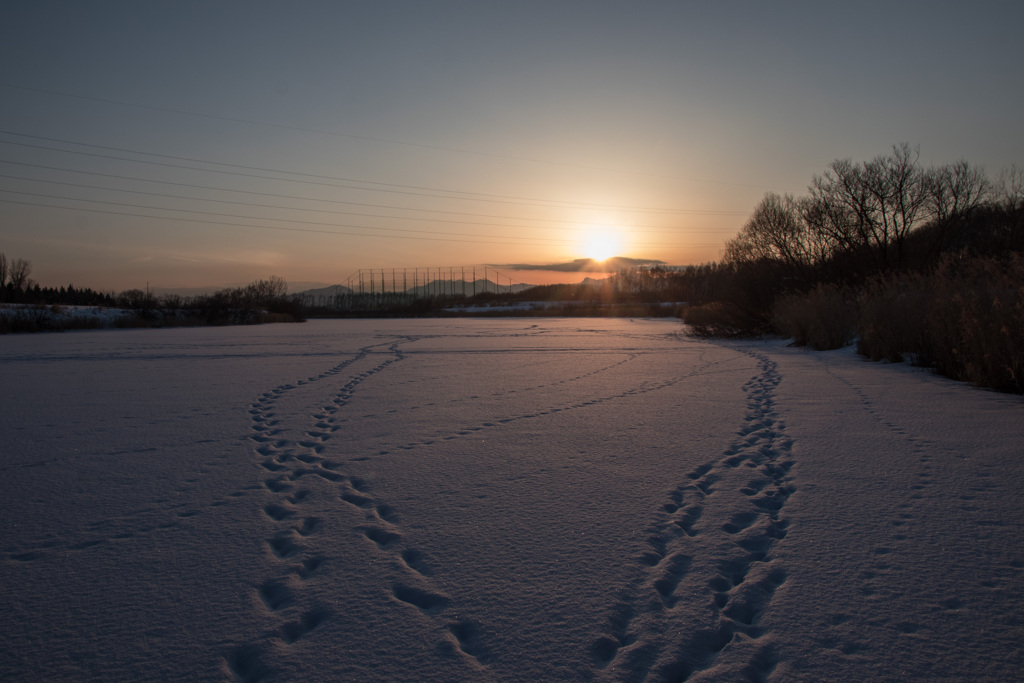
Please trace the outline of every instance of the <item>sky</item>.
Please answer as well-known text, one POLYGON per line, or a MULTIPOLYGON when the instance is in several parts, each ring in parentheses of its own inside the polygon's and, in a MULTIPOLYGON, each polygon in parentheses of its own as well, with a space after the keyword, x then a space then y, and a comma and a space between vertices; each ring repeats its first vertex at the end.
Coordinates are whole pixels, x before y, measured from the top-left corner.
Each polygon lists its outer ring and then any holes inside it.
POLYGON ((1021 131, 1024 4, 1017 2, 681 2, 656 1, 378 2, 59 2, 8 0, 0 6, 0 253, 32 262, 32 277, 44 286, 71 284, 105 290, 226 286, 278 275, 295 285, 344 283, 361 269, 492 266, 518 282, 566 281, 584 274, 507 268, 514 264, 545 265, 611 255, 683 265, 715 260, 767 191, 799 194, 835 159, 869 160, 903 141, 918 147, 924 167, 965 159, 995 177, 1010 164, 1024 165, 1024 135, 1021 131))

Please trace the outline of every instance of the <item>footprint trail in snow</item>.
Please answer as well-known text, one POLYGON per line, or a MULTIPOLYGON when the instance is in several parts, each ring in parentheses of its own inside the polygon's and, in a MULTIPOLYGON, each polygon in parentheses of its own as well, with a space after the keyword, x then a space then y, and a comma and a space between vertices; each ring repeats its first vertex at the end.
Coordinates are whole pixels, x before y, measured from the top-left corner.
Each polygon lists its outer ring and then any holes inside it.
POLYGON ((1024 580, 1019 493, 1023 488, 1021 399, 984 392, 910 368, 864 364, 849 350, 809 354, 772 341, 713 343, 685 339, 670 320, 311 321, 308 325, 6 338, 1 353, 10 398, 4 405, 5 536, 0 549, 0 597, 5 607, 0 678, 7 680, 405 680, 779 681, 874 678, 1010 680, 1024 665, 1016 639, 1024 580))
POLYGON ((792 477, 791 441, 785 437, 785 425, 775 411, 775 388, 781 380, 777 364, 761 354, 744 351, 757 361, 760 372, 744 385, 748 409, 736 439, 720 457, 694 468, 669 495, 656 524, 648 530, 647 549, 639 558, 640 578, 622 594, 609 619, 608 632, 592 644, 593 659, 601 677, 611 680, 699 680, 702 673, 712 671, 717 680, 765 680, 775 666, 775 657, 767 630, 759 623, 776 590, 786 582, 786 569, 772 556, 773 547, 786 537, 789 524, 784 511, 787 498, 796 490, 792 477))

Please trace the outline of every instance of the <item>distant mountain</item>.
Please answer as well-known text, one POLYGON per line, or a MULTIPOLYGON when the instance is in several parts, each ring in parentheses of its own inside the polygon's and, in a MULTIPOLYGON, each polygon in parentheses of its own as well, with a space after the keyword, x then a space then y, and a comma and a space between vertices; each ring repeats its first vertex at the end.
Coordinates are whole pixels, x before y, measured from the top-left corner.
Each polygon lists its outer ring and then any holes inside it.
POLYGON ((474 281, 467 281, 461 280, 437 280, 406 290, 407 293, 418 297, 440 295, 463 295, 470 296, 483 293, 516 293, 533 287, 536 285, 524 284, 499 285, 488 279, 478 279, 474 281))
POLYGON ((295 282, 289 281, 287 283, 289 293, 296 294, 315 289, 326 288, 332 286, 329 282, 309 281, 299 281, 295 282))
POLYGON ((305 297, 319 298, 324 296, 324 298, 353 293, 353 290, 345 286, 336 284, 317 288, 309 289, 297 292, 295 294, 305 297))

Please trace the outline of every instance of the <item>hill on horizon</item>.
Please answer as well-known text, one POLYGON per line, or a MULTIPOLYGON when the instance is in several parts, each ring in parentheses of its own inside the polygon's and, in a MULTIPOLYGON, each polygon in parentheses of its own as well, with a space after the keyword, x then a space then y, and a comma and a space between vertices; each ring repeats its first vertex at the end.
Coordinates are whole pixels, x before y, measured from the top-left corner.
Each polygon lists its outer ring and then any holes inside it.
MULTIPOLYGON (((516 283, 509 285, 498 284, 489 279, 478 279, 474 281, 458 279, 454 280, 436 279, 429 282, 403 290, 399 289, 398 292, 418 297, 437 295, 462 295, 471 296, 485 292, 508 293, 520 292, 537 286, 538 285, 516 283)), ((314 299, 332 297, 358 293, 358 291, 344 285, 337 284, 300 291, 294 294, 314 299)), ((378 282, 373 285, 366 283, 363 290, 364 295, 373 292, 380 293, 382 285, 378 282)), ((393 292, 389 287, 384 291, 393 292)))

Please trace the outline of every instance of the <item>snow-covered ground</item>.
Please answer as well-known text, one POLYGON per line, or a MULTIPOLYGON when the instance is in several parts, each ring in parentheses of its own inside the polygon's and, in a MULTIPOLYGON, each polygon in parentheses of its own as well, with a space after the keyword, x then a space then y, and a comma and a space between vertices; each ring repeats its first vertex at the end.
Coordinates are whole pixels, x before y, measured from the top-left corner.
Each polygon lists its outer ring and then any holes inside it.
POLYGON ((0 337, 0 465, 4 483, 0 553, 0 679, 7 681, 276 680, 386 681, 713 680, 723 681, 1016 680, 1024 668, 1021 639, 1024 622, 1024 399, 979 390, 908 367, 864 363, 850 351, 807 353, 776 342, 716 343, 687 339, 677 321, 594 319, 318 320, 300 325, 90 332, 0 337))

